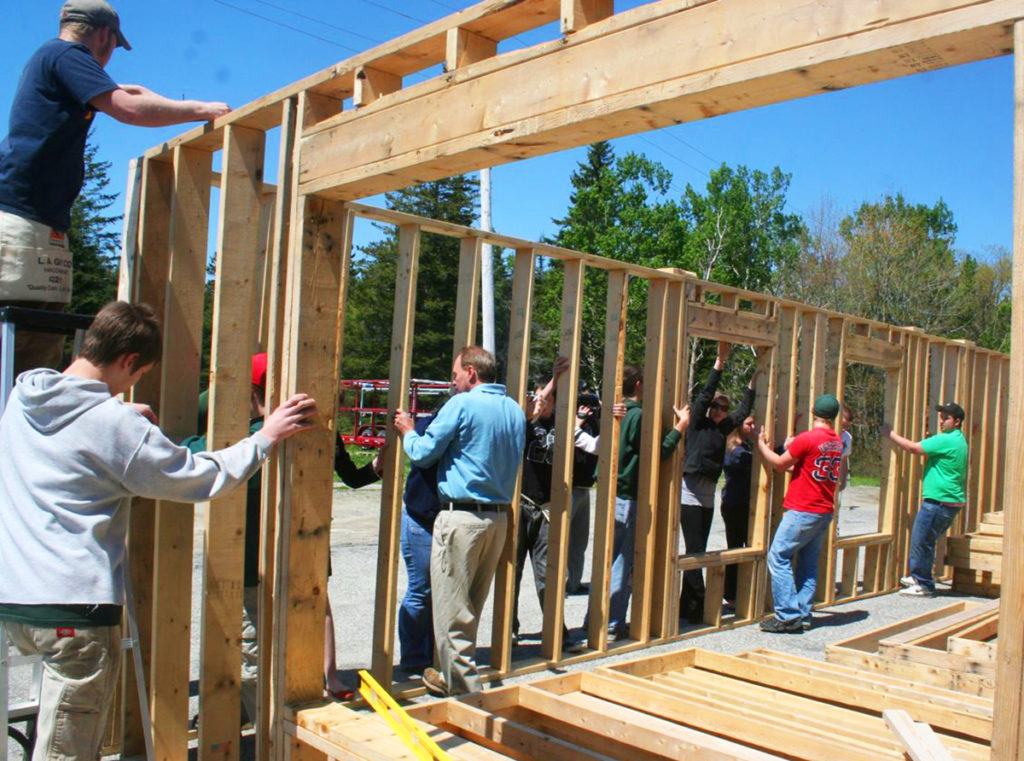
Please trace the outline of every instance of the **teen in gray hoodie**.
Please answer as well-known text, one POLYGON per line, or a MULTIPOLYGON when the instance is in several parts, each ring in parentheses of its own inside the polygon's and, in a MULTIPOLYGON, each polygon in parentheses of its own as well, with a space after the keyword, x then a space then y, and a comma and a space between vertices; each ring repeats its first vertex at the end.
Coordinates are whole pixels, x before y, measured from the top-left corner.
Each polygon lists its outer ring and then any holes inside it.
POLYGON ((181 502, 206 501, 246 483, 275 443, 311 426, 316 404, 308 396, 298 395, 279 406, 267 419, 262 430, 224 450, 194 454, 164 436, 147 406, 122 403, 116 396, 132 387, 161 354, 158 324, 150 307, 116 302, 101 309, 85 338, 82 353, 64 372, 33 370, 20 375, 0 423, 0 618, 23 654, 42 653, 44 666, 35 758, 97 759, 119 664, 119 627, 123 594, 123 562, 129 505, 132 495, 181 502))

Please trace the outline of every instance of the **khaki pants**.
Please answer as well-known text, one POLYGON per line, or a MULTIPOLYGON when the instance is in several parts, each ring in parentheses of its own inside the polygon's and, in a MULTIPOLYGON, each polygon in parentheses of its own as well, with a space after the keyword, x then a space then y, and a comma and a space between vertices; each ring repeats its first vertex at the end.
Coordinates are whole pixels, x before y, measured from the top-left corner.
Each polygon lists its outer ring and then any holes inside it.
POLYGON ((475 660, 477 631, 481 612, 486 601, 503 546, 507 529, 507 505, 501 505, 495 510, 481 512, 443 509, 435 519, 430 567, 434 631, 440 669, 451 695, 479 691, 482 687, 475 660))
MULTIPOLYGON (((54 231, 47 226, 0 210, 0 306, 14 306, 55 311, 64 311, 71 298, 72 256, 66 235, 54 231)), ((16 329, 15 348, 15 374, 39 367, 59 368, 62 357, 65 335, 39 333, 16 329)))
POLYGON ((42 655, 43 669, 35 749, 32 757, 33 761, 94 761, 99 758, 108 714, 120 669, 121 655, 119 626, 83 628, 34 627, 29 625, 9 622, 4 624, 13 643, 25 655, 42 655))

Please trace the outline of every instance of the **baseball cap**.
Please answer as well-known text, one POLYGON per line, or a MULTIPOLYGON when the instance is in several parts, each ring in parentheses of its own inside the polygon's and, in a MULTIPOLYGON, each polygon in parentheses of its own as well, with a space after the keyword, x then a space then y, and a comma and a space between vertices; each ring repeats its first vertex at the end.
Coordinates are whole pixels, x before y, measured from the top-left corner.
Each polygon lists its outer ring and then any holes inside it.
POLYGON ((68 0, 64 3, 61 13, 61 21, 73 21, 86 23, 95 27, 110 27, 114 32, 117 39, 117 45, 127 50, 132 50, 131 46, 121 31, 119 17, 116 11, 104 0, 68 0))
POLYGON ((961 406, 954 402, 948 402, 944 404, 937 405, 935 409, 939 412, 949 415, 955 419, 964 420, 965 416, 965 412, 961 406))
POLYGON ((252 356, 251 365, 251 383, 264 391, 266 390, 266 377, 268 361, 268 357, 267 353, 259 353, 252 356))
POLYGON ((816 398, 813 409, 813 416, 828 420, 833 420, 838 414, 840 410, 840 403, 834 394, 824 394, 816 398))

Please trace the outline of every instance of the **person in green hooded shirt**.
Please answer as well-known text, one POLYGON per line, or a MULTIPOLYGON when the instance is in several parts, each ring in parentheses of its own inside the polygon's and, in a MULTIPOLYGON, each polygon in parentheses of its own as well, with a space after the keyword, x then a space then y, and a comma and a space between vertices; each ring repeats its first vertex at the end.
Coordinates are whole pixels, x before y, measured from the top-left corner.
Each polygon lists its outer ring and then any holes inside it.
POLYGON ((901 579, 903 595, 930 597, 935 596, 935 584, 932 573, 935 560, 935 549, 938 538, 943 535, 953 522, 966 501, 965 483, 968 460, 968 445, 961 429, 965 415, 963 408, 954 401, 936 406, 940 432, 919 442, 912 441, 898 434, 888 425, 882 425, 881 433, 897 446, 907 452, 926 456, 922 487, 922 504, 913 524, 909 557, 909 574, 901 579))

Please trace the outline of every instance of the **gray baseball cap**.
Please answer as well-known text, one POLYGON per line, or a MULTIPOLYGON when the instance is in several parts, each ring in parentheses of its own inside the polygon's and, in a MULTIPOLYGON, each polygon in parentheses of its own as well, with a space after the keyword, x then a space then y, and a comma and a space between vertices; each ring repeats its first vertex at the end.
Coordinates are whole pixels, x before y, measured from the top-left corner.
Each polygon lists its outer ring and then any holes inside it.
POLYGON ((68 0, 64 3, 61 13, 61 22, 70 21, 83 22, 95 27, 110 27, 116 35, 118 46, 131 51, 131 46, 121 31, 119 17, 116 11, 104 0, 68 0))

